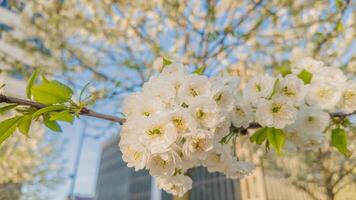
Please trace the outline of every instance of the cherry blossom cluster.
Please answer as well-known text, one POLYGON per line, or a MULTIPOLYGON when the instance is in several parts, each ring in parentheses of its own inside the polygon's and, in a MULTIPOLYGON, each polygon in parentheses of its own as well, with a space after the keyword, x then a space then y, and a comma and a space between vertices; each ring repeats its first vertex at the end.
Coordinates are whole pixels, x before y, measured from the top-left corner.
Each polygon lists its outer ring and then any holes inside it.
POLYGON ((219 77, 209 78, 202 75, 189 73, 187 67, 176 63, 165 67, 162 72, 145 83, 141 92, 133 93, 124 100, 123 111, 128 118, 121 131, 120 148, 123 154, 123 160, 127 162, 129 167, 133 167, 137 170, 146 168, 152 176, 157 177, 157 182, 159 187, 175 195, 181 196, 193 187, 191 177, 185 175, 188 169, 201 165, 207 167, 210 172, 220 171, 230 178, 240 178, 252 171, 253 165, 238 160, 234 155, 234 151, 231 145, 219 143, 222 138, 229 134, 233 116, 233 109, 237 104, 234 93, 239 83, 237 78, 223 78, 219 77))
POLYGON ((267 75, 259 75, 250 80, 244 90, 240 101, 241 105, 237 110, 235 120, 237 120, 234 125, 247 127, 250 122, 256 122, 263 127, 271 127, 283 130, 287 138, 285 146, 286 150, 296 151, 300 148, 305 149, 316 148, 323 144, 325 134, 323 132, 330 123, 330 118, 329 113, 340 111, 347 114, 356 111, 356 84, 355 80, 349 80, 339 68, 325 66, 323 62, 315 60, 311 58, 304 58, 292 65, 291 73, 283 77, 281 75, 274 77, 267 75))
POLYGON ((249 173, 254 168, 252 164, 240 161, 235 156, 234 141, 227 139, 237 135, 234 130, 248 130, 253 123, 265 128, 272 128, 283 132, 286 142, 281 143, 286 150, 293 151, 300 149, 310 149, 322 146, 324 139, 323 132, 330 123, 330 117, 329 113, 339 111, 350 113, 356 111, 356 83, 346 77, 340 69, 326 66, 321 62, 310 58, 305 58, 293 64, 290 73, 273 77, 267 74, 256 76, 249 81, 244 89, 240 89, 238 77, 224 76, 207 77, 196 73, 190 73, 187 67, 181 64, 175 63, 165 66, 160 74, 153 77, 143 85, 142 91, 131 94, 124 100, 123 111, 128 118, 121 131, 120 148, 123 154, 123 160, 136 170, 147 169, 151 175, 157 178, 159 188, 175 195, 181 196, 192 187, 192 180, 186 174, 188 169, 199 166, 205 166, 211 172, 220 171, 230 178, 240 178, 249 173))

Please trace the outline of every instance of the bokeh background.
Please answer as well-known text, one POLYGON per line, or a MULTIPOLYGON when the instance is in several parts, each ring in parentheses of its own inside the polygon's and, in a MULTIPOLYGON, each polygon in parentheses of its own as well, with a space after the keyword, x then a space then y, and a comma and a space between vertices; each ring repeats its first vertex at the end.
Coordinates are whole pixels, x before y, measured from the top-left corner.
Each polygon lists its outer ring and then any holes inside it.
MULTIPOLYGON (((242 84, 258 73, 271 73, 275 74, 288 72, 291 62, 307 56, 322 60, 328 65, 343 69, 349 78, 355 78, 356 70, 355 13, 356 3, 349 0, 136 0, 0 0, 0 63, 1 75, 7 86, 5 93, 20 97, 24 94, 25 81, 36 68, 41 68, 48 77, 55 78, 72 86, 78 93, 90 81, 88 94, 94 103, 91 108, 101 112, 119 116, 122 99, 131 92, 138 91, 145 81, 160 70, 156 66, 159 58, 164 57, 187 64, 192 70, 204 66, 206 76, 221 73, 239 76, 242 84)), ((131 199, 154 200, 178 199, 158 190, 150 176, 145 171, 135 172, 126 166, 117 147, 120 125, 83 117, 71 126, 63 124, 63 133, 52 133, 39 125, 34 127, 30 138, 17 134, 0 146, 0 200, 34 199, 121 200, 131 199)), ((287 199, 342 200, 356 200, 356 155, 346 158, 332 149, 321 149, 317 152, 300 152, 277 157, 248 143, 242 136, 237 142, 239 159, 253 161, 258 167, 248 178, 241 180, 229 180, 219 173, 210 174, 203 167, 190 171, 194 181, 193 191, 183 199, 202 200, 283 200, 287 199)), ((355 133, 349 133, 351 151, 355 151, 355 133)))

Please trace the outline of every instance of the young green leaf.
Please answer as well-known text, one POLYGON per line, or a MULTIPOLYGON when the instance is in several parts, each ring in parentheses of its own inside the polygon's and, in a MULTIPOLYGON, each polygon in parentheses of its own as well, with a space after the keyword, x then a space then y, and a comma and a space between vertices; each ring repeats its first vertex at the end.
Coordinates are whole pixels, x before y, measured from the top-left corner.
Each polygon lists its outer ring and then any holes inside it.
POLYGON ((18 123, 18 130, 23 134, 28 137, 30 135, 28 135, 32 120, 32 116, 30 115, 25 115, 22 117, 21 118, 18 123))
POLYGON ((88 82, 82 89, 79 96, 79 102, 82 102, 82 97, 86 89, 87 89, 91 82, 88 82))
POLYGON ((194 71, 193 74, 195 74, 202 75, 204 73, 205 69, 205 67, 200 67, 194 71))
POLYGON ((275 95, 277 91, 279 86, 279 82, 280 82, 278 78, 277 78, 274 83, 272 91, 269 97, 270 100, 274 95, 275 95))
POLYGON ((292 73, 291 69, 287 66, 285 65, 283 65, 276 68, 276 69, 283 77, 287 76, 287 75, 292 73))
POLYGON ((0 122, 0 144, 4 141, 10 136, 13 134, 16 129, 18 121, 19 121, 20 117, 16 116, 16 117, 11 118, 4 121, 0 122))
POLYGON ((45 84, 46 83, 50 82, 45 76, 44 74, 41 74, 42 80, 45 84))
POLYGON ((163 67, 167 66, 173 63, 172 62, 172 61, 165 57, 163 57, 163 67))
POLYGON ((261 145, 265 140, 267 136, 267 128, 262 128, 258 130, 250 137, 250 141, 252 142, 255 142, 256 144, 261 145))
POLYGON ((48 119, 45 119, 44 122, 45 126, 53 131, 58 132, 62 132, 62 130, 60 126, 56 121, 52 121, 48 119))
POLYGON ((50 120, 54 121, 56 120, 60 121, 64 121, 72 124, 74 120, 74 115, 70 113, 69 109, 64 111, 52 114, 50 118, 50 120))
POLYGON ((333 146, 335 146, 338 150, 340 152, 346 156, 348 157, 351 156, 351 152, 347 149, 347 138, 345 130, 341 128, 337 128, 332 130, 331 141, 333 146))
POLYGON ((66 108, 66 106, 62 105, 53 105, 37 110, 33 115, 33 117, 36 117, 42 114, 47 113, 54 111, 65 110, 66 108))
POLYGON ((310 84, 313 76, 311 73, 306 70, 302 70, 298 75, 298 76, 302 81, 303 79, 304 84, 310 84))
POLYGON ((32 74, 30 77, 30 79, 28 81, 26 89, 27 96, 30 100, 31 96, 31 89, 37 80, 38 76, 40 72, 39 68, 38 70, 37 68, 32 74))
POLYGON ((64 103, 70 100, 72 96, 73 92, 72 89, 65 85, 59 82, 54 80, 54 81, 45 82, 38 85, 33 86, 31 90, 33 96, 36 101, 45 104, 53 104, 64 103))
POLYGON ((10 105, 6 105, 0 108, 0 114, 3 114, 12 109, 18 106, 15 104, 8 104, 10 105))
POLYGON ((282 130, 281 129, 271 128, 267 128, 267 138, 270 144, 276 149, 277 153, 279 153, 280 154, 283 147, 285 143, 285 136, 282 130))

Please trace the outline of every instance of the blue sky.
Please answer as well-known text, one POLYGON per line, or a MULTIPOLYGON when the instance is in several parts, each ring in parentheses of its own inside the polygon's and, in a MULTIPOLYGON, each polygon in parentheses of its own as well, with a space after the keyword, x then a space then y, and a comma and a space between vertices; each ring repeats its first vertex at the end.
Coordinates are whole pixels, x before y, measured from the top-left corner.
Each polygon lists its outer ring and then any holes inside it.
MULTIPOLYGON (((100 159, 101 147, 103 142, 110 138, 113 133, 105 134, 105 136, 97 140, 90 138, 86 138, 83 146, 76 184, 75 192, 82 195, 87 196, 94 196, 95 192, 97 173, 98 168, 100 159)), ((63 141, 68 141, 65 146, 61 155, 62 158, 66 160, 65 167, 65 174, 67 178, 65 182, 58 186, 57 190, 49 191, 47 192, 56 200, 64 200, 69 193, 70 189, 70 183, 71 179, 69 178, 70 174, 74 171, 74 163, 77 151, 79 144, 79 140, 80 136, 83 126, 82 120, 77 120, 73 125, 69 125, 63 124, 62 128, 64 133, 58 133, 62 135, 57 138, 63 141)), ((92 129, 88 131, 88 134, 95 135, 95 130, 92 129)), ((57 133, 53 133, 50 131, 46 134, 59 134, 57 133)), ((96 119, 87 118, 91 122, 96 119)))

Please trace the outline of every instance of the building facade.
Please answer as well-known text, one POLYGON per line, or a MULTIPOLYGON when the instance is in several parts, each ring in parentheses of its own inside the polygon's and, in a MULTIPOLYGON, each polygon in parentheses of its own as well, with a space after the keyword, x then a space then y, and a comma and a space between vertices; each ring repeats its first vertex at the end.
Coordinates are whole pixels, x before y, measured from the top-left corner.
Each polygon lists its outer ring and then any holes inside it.
POLYGON ((122 154, 118 146, 118 138, 114 137, 105 143, 102 149, 101 157, 97 181, 95 200, 150 200, 151 192, 151 177, 148 172, 143 170, 136 172, 131 168, 128 168, 126 164, 122 159, 122 154))

